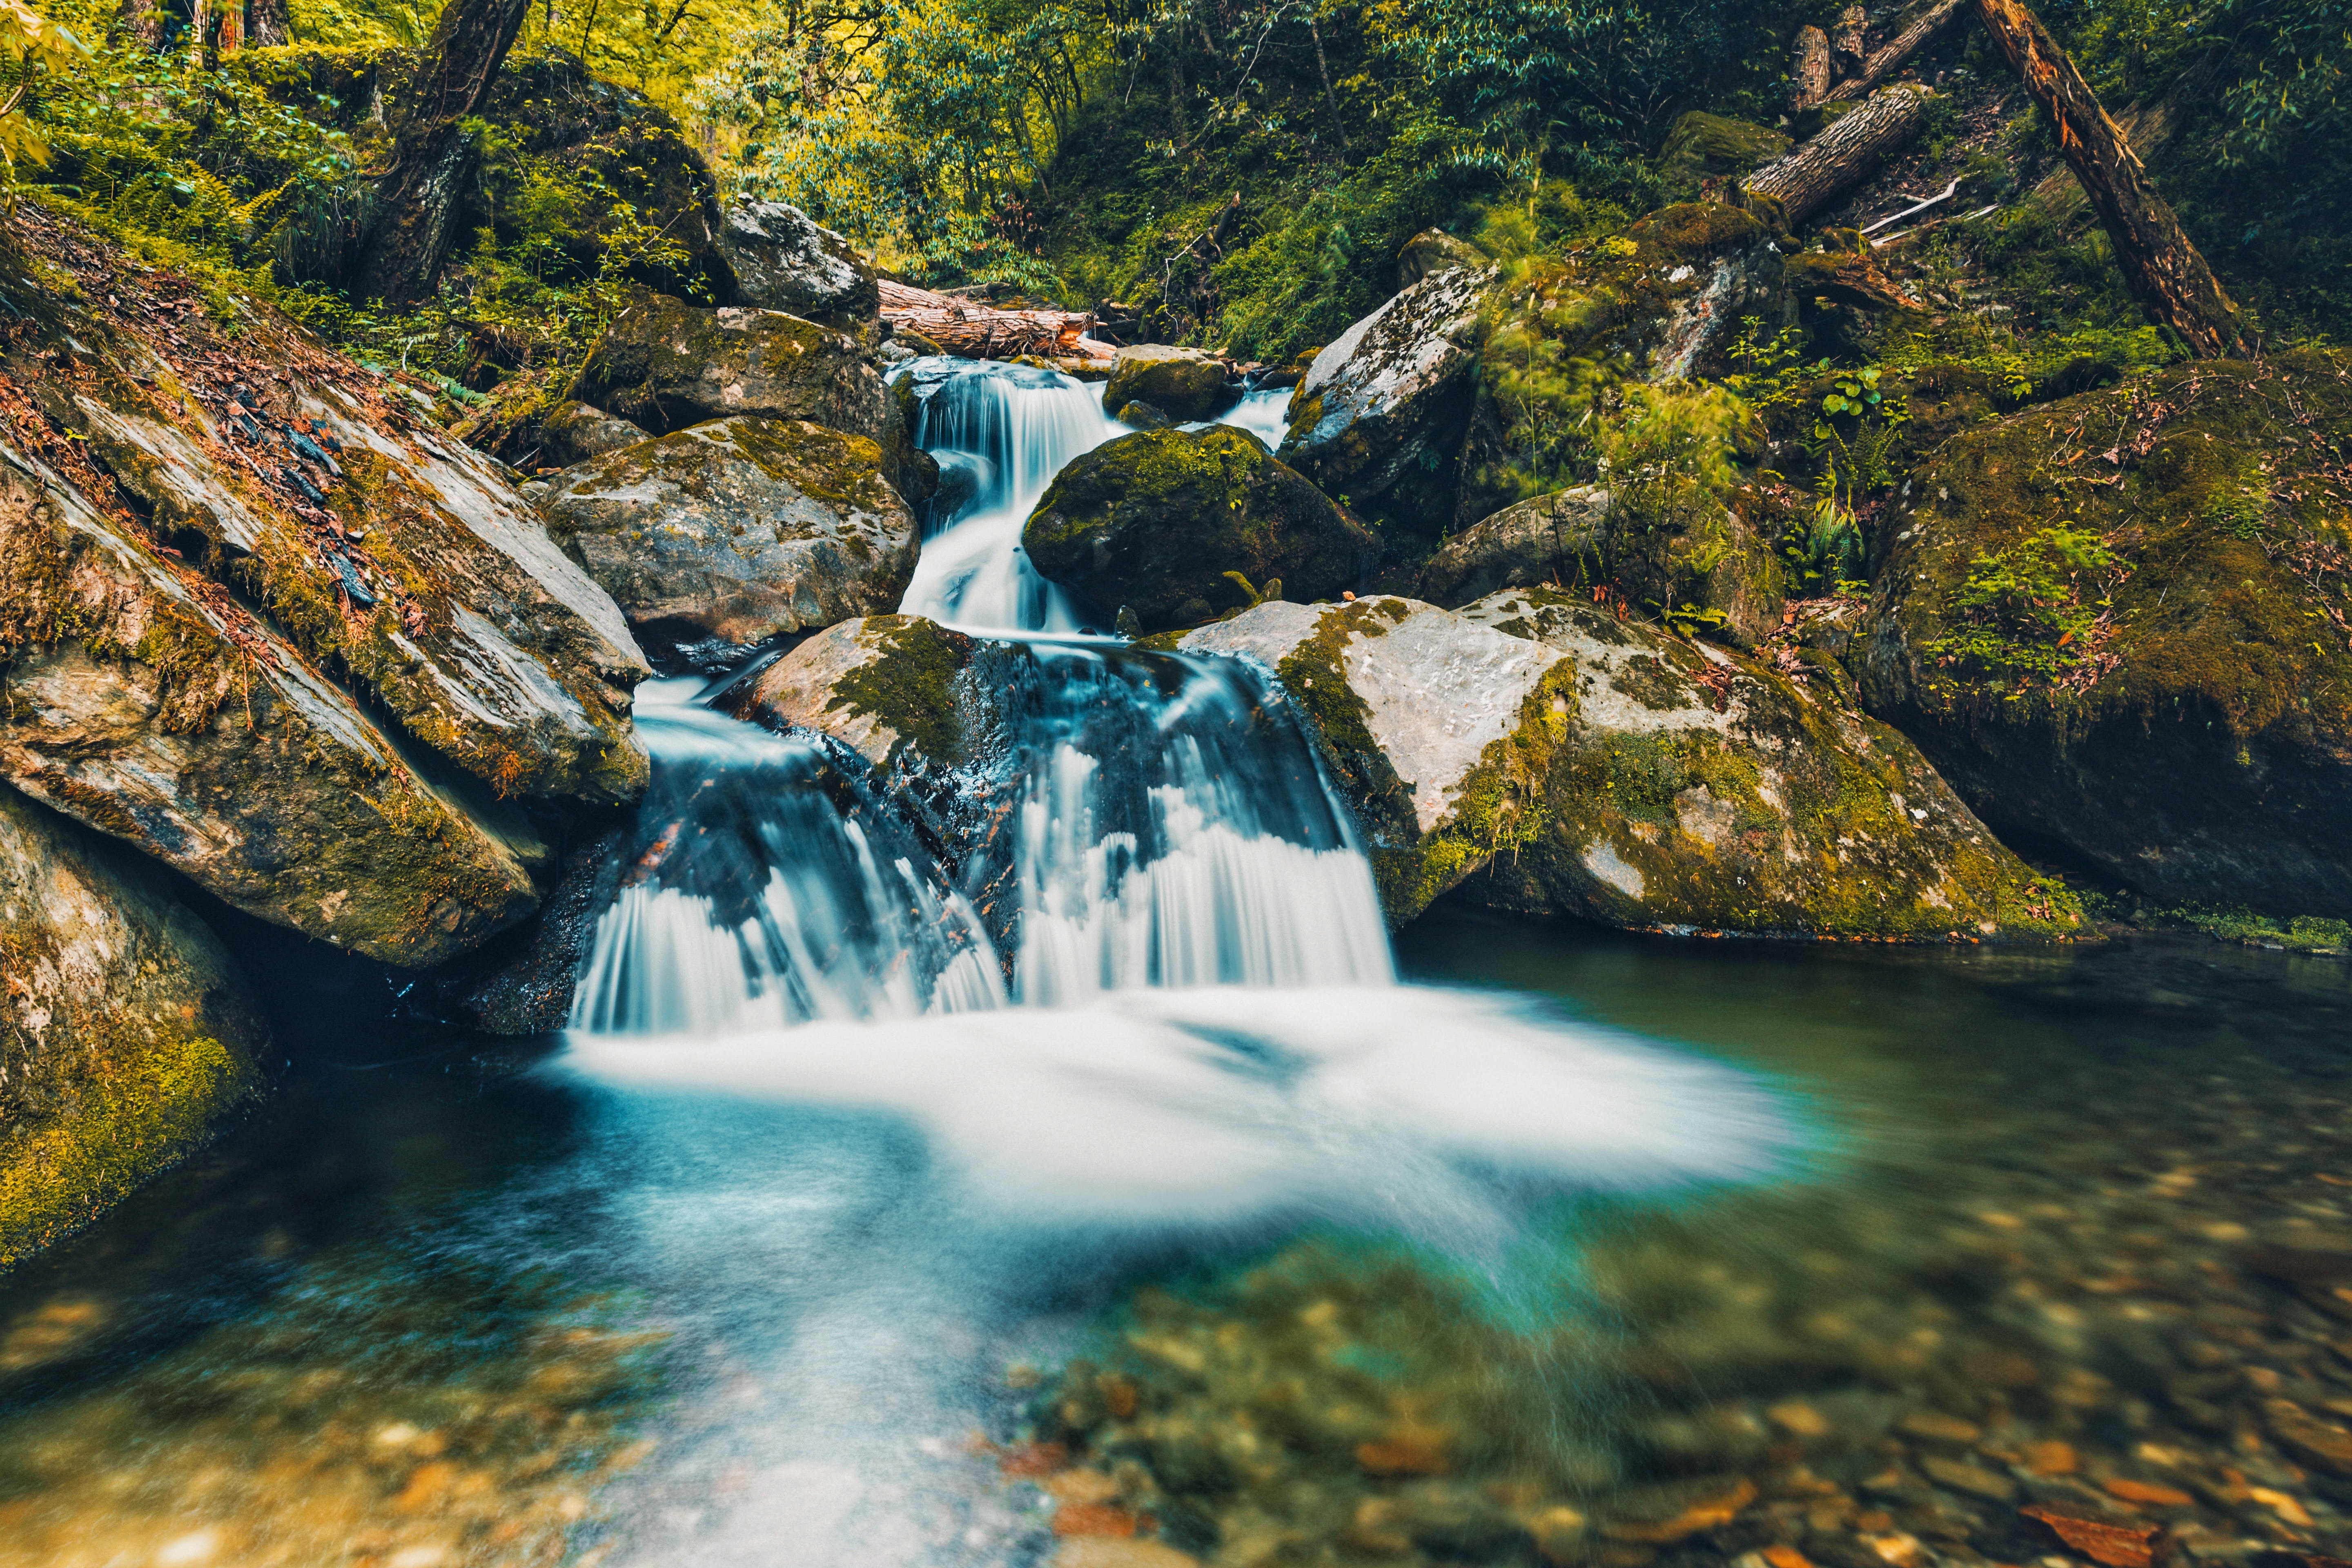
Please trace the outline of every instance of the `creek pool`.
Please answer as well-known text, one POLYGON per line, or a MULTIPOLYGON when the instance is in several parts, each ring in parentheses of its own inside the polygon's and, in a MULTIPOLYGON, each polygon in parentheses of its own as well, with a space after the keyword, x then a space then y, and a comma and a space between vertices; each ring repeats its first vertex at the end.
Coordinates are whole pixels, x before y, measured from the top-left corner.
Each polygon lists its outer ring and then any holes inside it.
POLYGON ((1700 1563, 1834 1568, 2348 1553, 2352 1531, 2352 966, 2168 937, 2042 952, 1672 941, 1437 911, 1399 939, 1400 987, 1131 993, 1083 1007, 809 1026, 711 1047, 587 1040, 523 1051, 343 1016, 303 1042, 278 1095, 244 1128, 0 1286, 0 1564, 1006 1564, 1700 1563))

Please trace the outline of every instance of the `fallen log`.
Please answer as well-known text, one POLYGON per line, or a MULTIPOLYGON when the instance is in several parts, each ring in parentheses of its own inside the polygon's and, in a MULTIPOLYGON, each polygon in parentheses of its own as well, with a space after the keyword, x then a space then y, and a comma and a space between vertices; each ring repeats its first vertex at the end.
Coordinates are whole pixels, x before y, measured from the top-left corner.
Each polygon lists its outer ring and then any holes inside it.
POLYGON ((1036 310, 1002 310, 961 298, 886 279, 877 279, 881 317, 895 330, 920 334, 950 353, 968 358, 1008 358, 1024 356, 1089 359, 1108 357, 1108 348, 1085 335, 1097 323, 1093 313, 1036 310))
POLYGON ((1818 135, 1748 177, 1741 185, 1748 194, 1772 196, 1783 204, 1788 223, 1793 227, 1830 205, 1839 194, 1874 173, 1886 157, 1917 136, 1926 124, 1933 91, 1919 84, 1903 84, 1884 89, 1818 135))
POLYGON ((1885 46, 1869 55, 1857 73, 1827 92, 1820 101, 1847 101, 1863 97, 1906 62, 1962 13, 1968 0, 1939 0, 1885 46))
POLYGON ((2158 321, 2178 331, 2196 357, 2242 357, 2248 347, 2233 304, 2165 202, 2157 195, 2127 138, 2101 105, 2072 60, 2020 0, 1971 0, 1976 15, 2057 131, 2061 150, 2105 228, 2130 289, 2158 321))

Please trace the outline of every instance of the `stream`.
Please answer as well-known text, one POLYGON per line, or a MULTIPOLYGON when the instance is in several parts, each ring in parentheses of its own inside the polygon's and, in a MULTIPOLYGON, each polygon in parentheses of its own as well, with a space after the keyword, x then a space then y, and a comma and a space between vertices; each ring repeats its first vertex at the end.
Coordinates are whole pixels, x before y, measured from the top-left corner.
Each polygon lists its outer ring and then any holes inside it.
MULTIPOLYGON (((2330 960, 2166 939, 2040 952, 1672 941, 1437 909, 1391 942, 1353 825, 1261 670, 1097 637, 1019 553, 1019 526, 1063 463, 1120 433, 1091 388, 1043 370, 918 361, 919 436, 947 479, 904 609, 1028 645, 1016 736, 988 783, 1015 803, 1007 866, 1020 917, 1002 955, 988 906, 823 746, 719 716, 692 679, 642 688, 638 721, 656 762, 628 883, 603 917, 563 1037, 492 1043, 381 1016, 360 990, 303 1028, 281 1092, 246 1125, 0 1286, 0 1568, 129 1564, 1124 1565, 1696 1562, 1852 1568, 2030 1562, 2062 1548, 2021 1506, 2149 1527, 2195 1561, 2352 1552, 2352 1436, 2333 1462, 2325 1433, 2352 1413, 2352 974, 2330 960)), ((1259 394, 1226 421, 1277 437, 1282 394, 1259 394)))

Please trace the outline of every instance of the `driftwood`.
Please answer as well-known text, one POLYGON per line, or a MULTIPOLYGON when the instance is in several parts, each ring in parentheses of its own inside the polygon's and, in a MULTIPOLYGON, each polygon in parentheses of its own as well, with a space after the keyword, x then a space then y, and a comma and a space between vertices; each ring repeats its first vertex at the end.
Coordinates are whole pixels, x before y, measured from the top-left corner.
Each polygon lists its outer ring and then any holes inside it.
POLYGON ((1885 158, 1917 136, 1926 124, 1933 93, 1922 85, 1904 84, 1885 89, 1808 142, 1748 177, 1742 184, 1748 194, 1773 196, 1783 204, 1788 223, 1793 227, 1831 205, 1841 193, 1874 173, 1885 158))
POLYGON ((894 330, 920 334, 950 353, 968 358, 1007 358, 1026 355, 1053 358, 1108 358, 1114 351, 1085 335, 1097 321, 1092 313, 1035 310, 1003 310, 955 295, 932 291, 887 279, 877 279, 881 316, 894 330))
POLYGON ((1895 37, 1867 57, 1855 74, 1828 91, 1820 101, 1842 101, 1858 99, 1871 91, 1961 15, 1968 0, 1939 0, 1895 37))
POLYGON ((2060 147, 2106 230, 2130 289, 2158 321, 2177 331, 2198 358, 2241 356, 2247 347, 2235 308, 2166 203, 2157 195, 2127 138, 2102 107, 2074 65, 2027 7, 2014 0, 1972 0, 1976 15, 2058 132, 2060 147))

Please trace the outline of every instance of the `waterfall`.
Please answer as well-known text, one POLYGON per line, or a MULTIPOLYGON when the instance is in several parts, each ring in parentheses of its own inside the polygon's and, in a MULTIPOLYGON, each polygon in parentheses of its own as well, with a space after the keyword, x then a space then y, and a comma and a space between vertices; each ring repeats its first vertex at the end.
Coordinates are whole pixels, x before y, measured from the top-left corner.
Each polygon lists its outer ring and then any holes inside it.
POLYGON ((1005 996, 993 951, 974 911, 932 868, 929 858, 884 814, 865 806, 811 743, 770 733, 678 700, 699 682, 663 682, 640 694, 638 724, 655 761, 654 779, 639 816, 640 851, 598 927, 574 997, 571 1026, 593 1033, 730 1034, 819 1020, 908 1016, 999 1006, 1005 996))
POLYGON ((1023 525, 1059 469, 1072 458, 1129 431, 1103 412, 1098 389, 1047 369, 933 357, 913 362, 897 374, 912 384, 918 405, 915 441, 941 463, 942 492, 934 502, 935 527, 927 539, 900 610, 973 630, 1069 632, 1081 624, 1066 595, 1034 572, 1019 544, 1023 525))

